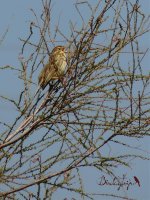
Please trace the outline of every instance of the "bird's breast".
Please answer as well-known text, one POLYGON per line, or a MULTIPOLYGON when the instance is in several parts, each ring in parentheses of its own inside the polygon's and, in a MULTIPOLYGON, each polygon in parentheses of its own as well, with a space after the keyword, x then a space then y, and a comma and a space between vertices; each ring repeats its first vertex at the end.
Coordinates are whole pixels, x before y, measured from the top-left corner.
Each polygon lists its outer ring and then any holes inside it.
POLYGON ((60 72, 60 73, 64 73, 67 63, 66 62, 66 56, 62 55, 64 56, 60 56, 59 59, 57 59, 56 63, 55 63, 58 68, 60 72))
POLYGON ((66 60, 63 60, 61 70, 62 68, 62 72, 64 72, 66 67, 66 63, 67 65, 66 60))

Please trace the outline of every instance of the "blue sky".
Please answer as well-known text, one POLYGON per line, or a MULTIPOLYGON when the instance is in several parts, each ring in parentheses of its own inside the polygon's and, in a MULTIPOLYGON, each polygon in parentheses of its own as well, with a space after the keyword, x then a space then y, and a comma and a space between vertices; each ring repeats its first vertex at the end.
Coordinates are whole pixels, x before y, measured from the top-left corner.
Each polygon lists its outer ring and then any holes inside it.
MULTIPOLYGON (((21 43, 18 38, 25 38, 28 34, 28 26, 33 16, 30 10, 32 7, 37 13, 41 12, 41 0, 12 0, 14 1, 6 0, 1 0, 0 11, 0 39, 7 29, 8 31, 5 40, 1 43, 0 48, 0 66, 4 66, 8 65, 13 66, 17 66, 19 69, 19 64, 18 57, 21 50, 21 43)), ((138 176, 141 180, 141 188, 135 188, 128 191, 128 194, 138 199, 148 200, 148 197, 150 197, 150 191, 147 186, 150 186, 150 165, 145 161, 136 161, 132 166, 132 170, 123 172, 121 168, 121 173, 127 173, 131 177, 134 175, 138 176)), ((74 0, 53 0, 53 4, 54 8, 52 14, 52 23, 55 27, 59 17, 61 24, 62 30, 66 35, 69 28, 67 28, 70 19, 74 21, 78 20, 77 14, 73 4, 77 1, 74 0)), ((5 70, 1 70, 0 77, 0 95, 8 96, 15 99, 19 94, 18 88, 21 88, 21 83, 16 78, 16 72, 9 71, 5 70)), ((1 101, 0 104, 0 121, 9 121, 13 120, 15 116, 15 112, 13 108, 8 104, 1 101)), ((142 49, 150 47, 150 38, 147 33, 147 35, 143 37, 142 45, 142 49)), ((150 4, 150 0, 141 1, 143 4, 143 10, 147 13, 149 12, 150 4)), ((145 139, 141 143, 145 150, 150 152, 149 141, 145 139)), ((149 64, 149 59, 147 55, 143 63, 146 70, 148 70, 149 64)), ((93 177, 92 175, 88 175, 89 179, 87 182, 91 181, 93 177)), ((89 188, 95 190, 94 185, 89 188)), ((103 192, 103 188, 100 188, 99 192, 103 192)), ((56 195, 55 198, 60 199, 62 198, 56 195)), ((98 177, 96 174, 93 176, 98 177)), ((88 1, 92 3, 92 0, 88 1)), ((84 174, 86 177, 86 172, 84 174)), ((122 196, 124 193, 122 191, 122 196)), ((110 191, 110 188, 107 190, 110 191)))

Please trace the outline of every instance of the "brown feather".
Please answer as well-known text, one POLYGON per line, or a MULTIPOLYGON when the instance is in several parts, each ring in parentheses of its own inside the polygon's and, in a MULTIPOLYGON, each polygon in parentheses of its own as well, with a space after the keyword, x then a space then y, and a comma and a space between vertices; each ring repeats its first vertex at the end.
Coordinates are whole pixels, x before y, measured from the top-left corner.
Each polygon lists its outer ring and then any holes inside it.
POLYGON ((66 65, 66 60, 65 47, 61 46, 58 46, 54 48, 49 59, 49 61, 43 68, 40 74, 38 79, 40 87, 43 89, 45 88, 48 83, 52 80, 57 80, 61 78, 64 74, 65 69, 66 65))

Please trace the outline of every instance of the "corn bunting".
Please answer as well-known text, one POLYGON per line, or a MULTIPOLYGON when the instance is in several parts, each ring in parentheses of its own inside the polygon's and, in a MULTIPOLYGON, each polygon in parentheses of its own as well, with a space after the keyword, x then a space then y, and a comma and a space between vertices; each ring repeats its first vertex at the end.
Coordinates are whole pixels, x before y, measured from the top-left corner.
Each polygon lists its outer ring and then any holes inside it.
POLYGON ((51 80, 61 80, 62 76, 63 77, 66 67, 66 51, 64 46, 56 46, 52 51, 50 57, 49 56, 49 61, 44 67, 41 72, 39 76, 39 85, 43 90, 51 80))

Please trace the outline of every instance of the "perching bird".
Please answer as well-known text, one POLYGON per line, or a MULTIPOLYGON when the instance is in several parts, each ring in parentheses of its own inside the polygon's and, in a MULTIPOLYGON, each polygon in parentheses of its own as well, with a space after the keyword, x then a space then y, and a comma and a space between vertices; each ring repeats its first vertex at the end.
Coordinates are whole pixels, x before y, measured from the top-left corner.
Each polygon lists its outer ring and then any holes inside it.
POLYGON ((66 59, 66 50, 64 46, 56 46, 52 51, 50 57, 49 56, 49 61, 43 68, 40 74, 38 79, 39 83, 39 86, 43 89, 45 88, 50 81, 55 80, 61 80, 62 76, 63 77, 66 67, 67 64, 66 59))

